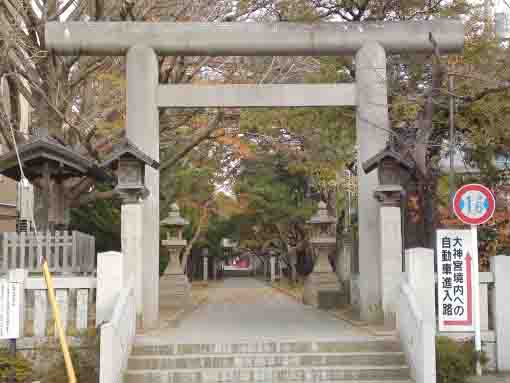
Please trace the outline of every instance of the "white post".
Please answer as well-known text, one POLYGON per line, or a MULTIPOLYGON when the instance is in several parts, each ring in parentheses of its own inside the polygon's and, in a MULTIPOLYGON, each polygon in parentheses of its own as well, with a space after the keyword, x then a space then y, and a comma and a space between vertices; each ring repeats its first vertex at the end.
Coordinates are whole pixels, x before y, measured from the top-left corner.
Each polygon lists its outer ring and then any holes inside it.
POLYGON ((501 255, 491 257, 491 270, 494 276, 494 290, 492 307, 494 312, 494 327, 496 335, 496 349, 497 369, 501 371, 510 370, 510 305, 508 301, 510 286, 510 257, 501 255))
POLYGON ((111 317, 116 300, 124 284, 123 259, 122 253, 110 251, 98 254, 96 301, 96 326, 108 321, 111 317))
POLYGON ((409 284, 413 288, 416 293, 418 302, 423 311, 424 319, 433 323, 435 328, 436 315, 435 312, 435 297, 434 293, 435 289, 434 260, 434 252, 432 249, 420 248, 414 248, 406 251, 405 256, 405 263, 406 267, 405 276, 409 284))
MULTIPOLYGON (((481 339, 480 316, 480 300, 479 271, 478 250, 477 229, 477 225, 471 225, 473 262, 472 261, 473 273, 473 279, 474 289, 473 293, 474 297, 473 302, 475 333, 475 349, 477 352, 481 352, 481 339)), ((482 376, 482 371, 480 362, 481 361, 477 360, 476 368, 476 372, 478 376, 482 376)))
POLYGON ((400 340, 409 362, 414 380, 418 383, 436 383, 436 353, 435 349, 436 335, 435 288, 434 263, 434 253, 433 249, 417 248, 406 250, 405 257, 405 274, 406 282, 404 286, 411 288, 411 302, 403 293, 401 297, 402 301, 398 321, 400 340), (415 317, 411 312, 414 303, 422 318, 415 317))
POLYGON ((275 281, 276 277, 276 257, 272 256, 270 258, 270 281, 273 282, 275 281))
POLYGON ((89 310, 88 306, 89 300, 89 289, 78 289, 76 295, 76 329, 81 330, 88 328, 88 316, 89 310))
POLYGON ((24 313, 25 309, 25 286, 26 280, 28 276, 28 270, 24 269, 10 269, 8 277, 10 283, 16 283, 20 284, 20 288, 21 294, 19 298, 20 302, 20 324, 19 329, 20 333, 20 337, 24 337, 24 331, 25 317, 24 313))
POLYGON ((204 256, 203 259, 203 279, 206 283, 208 280, 208 256, 204 256))
POLYGON ((373 192, 379 184, 376 171, 365 175, 362 169, 361 164, 380 151, 384 149, 388 139, 389 122, 387 102, 387 92, 386 53, 384 48, 377 42, 367 42, 357 53, 355 58, 356 68, 357 105, 356 127, 358 152, 358 179, 359 189, 358 204, 359 226, 359 283, 361 306, 361 316, 363 320, 375 320, 379 319, 382 295, 381 290, 381 270, 379 229, 377 220, 378 212, 377 202, 373 199, 373 192))
MULTIPOLYGON (((127 68, 127 83, 126 136, 145 153, 155 160, 159 162, 159 116, 157 104, 158 68, 157 58, 154 50, 145 46, 136 45, 130 48, 126 56, 127 68)), ((151 328, 157 324, 159 312, 159 239, 159 171, 145 165, 145 185, 150 193, 143 203, 142 238, 143 253, 142 270, 142 324, 144 328, 151 328)))

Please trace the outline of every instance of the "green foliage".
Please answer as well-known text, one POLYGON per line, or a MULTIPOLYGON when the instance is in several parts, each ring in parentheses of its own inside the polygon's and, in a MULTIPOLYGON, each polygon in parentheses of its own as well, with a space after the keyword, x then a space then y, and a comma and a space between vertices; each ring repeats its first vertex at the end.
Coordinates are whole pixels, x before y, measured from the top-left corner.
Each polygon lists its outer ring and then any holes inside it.
MULTIPOLYGON (((70 348, 70 351, 76 376, 78 382, 83 383, 97 383, 99 380, 99 337, 95 334, 85 334, 80 337, 80 346, 70 348)), ((41 379, 41 383, 67 383, 68 381, 63 355, 58 348, 58 355, 53 364, 41 379)), ((55 353, 56 343, 49 343, 45 346, 47 352, 51 352, 55 353)))
POLYGON ((31 363, 19 353, 14 357, 9 354, 7 349, 0 349, 0 382, 6 382, 11 375, 15 370, 16 382, 24 382, 29 381, 33 376, 33 369, 31 363))
MULTIPOLYGON (((118 200, 98 200, 71 210, 71 227, 82 232, 95 236, 96 242, 96 252, 111 251, 121 251, 121 240, 120 235, 121 225, 120 218, 121 214, 120 209, 122 203, 118 200)), ((106 185, 99 185, 95 188, 99 191, 106 191, 111 188, 106 185)))
POLYGON ((205 244, 209 250, 209 254, 212 256, 220 257, 222 254, 221 242, 223 238, 228 238, 234 240, 239 240, 239 229, 235 221, 229 218, 222 217, 215 215, 211 217, 208 223, 207 231, 205 235, 205 244))
POLYGON ((438 337, 436 343, 436 353, 437 383, 465 383, 467 378, 475 373, 477 359, 480 358, 482 366, 487 363, 487 359, 484 353, 480 355, 476 352, 472 341, 456 341, 446 337, 438 337))
POLYGON ((295 238, 303 237, 303 227, 306 220, 310 217, 314 210, 314 203, 307 194, 309 188, 308 177, 305 171, 301 169, 285 155, 279 152, 272 154, 266 154, 255 159, 243 160, 242 165, 242 171, 238 177, 234 190, 238 199, 245 208, 243 212, 232 216, 231 219, 239 229, 239 235, 242 242, 250 241, 251 245, 255 244, 260 249, 267 241, 276 239, 287 240, 287 236, 291 235, 295 238))

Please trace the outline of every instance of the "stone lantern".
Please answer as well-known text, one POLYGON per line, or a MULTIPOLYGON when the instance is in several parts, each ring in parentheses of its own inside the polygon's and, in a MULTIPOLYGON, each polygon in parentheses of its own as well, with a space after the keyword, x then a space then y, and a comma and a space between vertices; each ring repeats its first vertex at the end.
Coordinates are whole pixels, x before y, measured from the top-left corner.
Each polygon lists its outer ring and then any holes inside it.
POLYGON ((305 304, 309 304, 321 308, 327 309, 337 307, 345 303, 342 287, 335 272, 333 270, 329 261, 328 255, 336 250, 336 218, 328 214, 327 208, 325 203, 321 201, 319 204, 317 213, 307 222, 310 227, 310 244, 313 250, 315 256, 315 260, 313 270, 306 278, 303 299, 305 304))
POLYGON ((172 308, 186 306, 191 303, 191 294, 189 282, 183 271, 179 258, 180 253, 187 243, 183 238, 183 229, 189 222, 181 217, 178 205, 175 202, 171 207, 169 214, 160 224, 168 229, 166 239, 162 241, 162 245, 168 249, 169 255, 169 262, 160 280, 160 306, 163 310, 165 307, 172 308))
POLYGON ((378 174, 379 186, 375 191, 375 198, 381 202, 387 204, 394 204, 400 202, 401 194, 405 187, 409 182, 411 178, 411 174, 415 164, 405 159, 397 152, 389 146, 388 147, 363 163, 363 171, 367 174, 378 168, 378 174))
POLYGON ((115 171, 117 179, 117 185, 115 189, 120 195, 126 203, 136 203, 141 198, 145 198, 148 192, 145 186, 145 165, 151 166, 155 169, 159 169, 159 163, 148 156, 139 149, 127 139, 115 147, 113 152, 108 159, 101 164, 101 168, 110 167, 115 171))
POLYGON ((399 283, 403 265, 402 221, 401 208, 401 201, 404 194, 405 187, 411 179, 414 163, 405 159, 389 146, 368 160, 363 165, 363 169, 367 174, 377 168, 380 185, 374 190, 374 198, 380 203, 378 220, 379 230, 377 241, 379 249, 379 254, 374 254, 374 261, 379 265, 381 280, 373 282, 381 286, 381 310, 374 315, 375 320, 382 319, 387 327, 394 327, 396 323, 396 314, 398 306, 399 283))
POLYGON ((336 241, 335 228, 336 218, 328 215, 327 206, 322 200, 318 206, 318 210, 316 214, 312 216, 308 222, 311 234, 310 243, 313 249, 316 260, 314 264, 314 272, 327 272, 332 271, 328 257, 329 252, 336 248, 336 241))
POLYGON ((183 239, 183 229, 189 222, 180 216, 179 206, 175 202, 171 207, 170 211, 166 219, 161 222, 161 226, 167 228, 166 239, 162 241, 163 246, 169 249, 169 262, 163 274, 181 274, 184 273, 180 264, 179 255, 181 251, 186 245, 187 241, 183 239))

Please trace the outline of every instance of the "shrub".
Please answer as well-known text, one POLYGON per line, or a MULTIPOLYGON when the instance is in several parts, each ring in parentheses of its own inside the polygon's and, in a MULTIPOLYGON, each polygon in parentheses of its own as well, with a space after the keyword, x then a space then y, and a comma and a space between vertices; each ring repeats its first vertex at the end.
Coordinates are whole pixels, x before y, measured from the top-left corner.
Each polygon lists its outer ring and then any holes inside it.
MULTIPOLYGON (((70 347, 70 352, 76 376, 78 382, 83 383, 97 383, 99 380, 99 337, 94 334, 83 334, 80 338, 80 346, 70 347)), ((58 346, 52 347, 53 351, 59 353, 58 357, 41 379, 41 383, 68 383, 68 379, 63 356, 58 346)))
POLYGON ((7 349, 0 349, 0 382, 7 382, 14 369, 17 382, 25 382, 30 380, 33 375, 33 371, 31 363, 20 354, 17 354, 15 358, 9 354, 7 349))
POLYGON ((487 363, 487 359, 484 353, 476 353, 472 340, 462 341, 453 340, 447 337, 438 337, 436 343, 436 371, 438 383, 465 383, 467 378, 475 373, 477 360, 479 357, 482 366, 487 363))

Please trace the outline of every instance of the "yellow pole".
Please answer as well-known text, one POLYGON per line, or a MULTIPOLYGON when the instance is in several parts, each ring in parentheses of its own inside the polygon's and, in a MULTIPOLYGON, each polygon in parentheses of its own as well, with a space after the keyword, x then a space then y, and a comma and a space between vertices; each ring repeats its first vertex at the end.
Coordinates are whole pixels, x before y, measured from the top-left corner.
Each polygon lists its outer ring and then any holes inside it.
POLYGON ((58 305, 56 300, 54 287, 53 286, 53 282, 48 266, 47 260, 45 258, 42 265, 44 276, 48 290, 48 295, 52 309, 55 322, 58 333, 60 344, 63 354, 69 383, 75 383, 77 382, 75 373, 70 354, 65 333, 62 324, 60 317, 60 313, 58 305))

